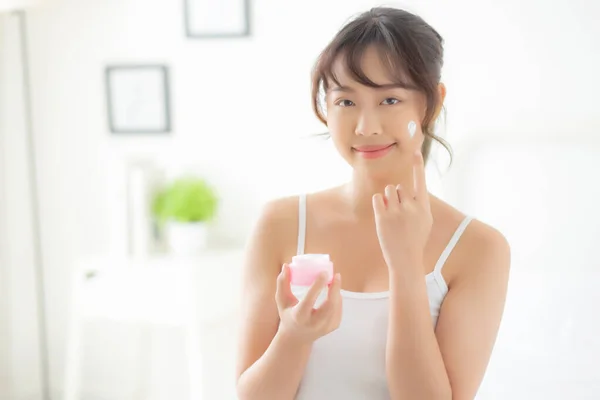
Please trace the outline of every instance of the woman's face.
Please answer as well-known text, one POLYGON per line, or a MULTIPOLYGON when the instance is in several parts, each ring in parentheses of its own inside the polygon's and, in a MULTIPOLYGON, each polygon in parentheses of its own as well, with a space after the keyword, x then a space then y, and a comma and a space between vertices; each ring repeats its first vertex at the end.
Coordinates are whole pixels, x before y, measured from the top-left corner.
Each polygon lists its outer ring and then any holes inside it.
POLYGON ((332 82, 326 95, 327 113, 327 125, 335 146, 344 159, 355 169, 364 169, 377 175, 402 168, 403 164, 410 165, 414 152, 421 147, 424 138, 421 132, 420 123, 424 117, 426 109, 425 95, 416 89, 395 85, 389 76, 387 68, 383 65, 375 48, 368 48, 361 62, 362 70, 369 79, 384 87, 376 88, 366 86, 354 80, 347 70, 342 56, 334 63, 333 72, 340 86, 332 82), (407 127, 410 121, 415 121, 417 125, 416 133, 412 138, 407 127))

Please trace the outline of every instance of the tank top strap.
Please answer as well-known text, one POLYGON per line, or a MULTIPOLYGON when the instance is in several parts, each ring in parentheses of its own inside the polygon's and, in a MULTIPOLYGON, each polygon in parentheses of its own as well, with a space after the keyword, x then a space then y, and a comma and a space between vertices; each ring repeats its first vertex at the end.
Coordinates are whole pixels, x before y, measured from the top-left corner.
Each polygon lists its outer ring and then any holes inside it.
POLYGON ((306 213, 306 198, 307 198, 306 194, 302 194, 299 196, 298 213, 298 231, 297 250, 297 254, 300 255, 304 254, 305 247, 306 229, 306 221, 307 217, 306 213))
POLYGON ((473 218, 467 215, 463 220, 458 227, 451 238, 449 242, 440 256, 434 268, 434 274, 440 275, 441 271, 447 260, 449 256, 459 241, 466 228, 473 218))

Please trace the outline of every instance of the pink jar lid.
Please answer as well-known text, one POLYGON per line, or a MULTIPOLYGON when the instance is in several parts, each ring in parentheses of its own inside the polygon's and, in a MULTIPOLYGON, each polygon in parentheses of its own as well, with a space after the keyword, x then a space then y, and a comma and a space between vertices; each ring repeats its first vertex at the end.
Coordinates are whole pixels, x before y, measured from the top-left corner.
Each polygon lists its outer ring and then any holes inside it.
POLYGON ((304 254, 300 255, 292 256, 292 264, 297 265, 321 263, 328 264, 330 263, 330 258, 328 254, 304 254))

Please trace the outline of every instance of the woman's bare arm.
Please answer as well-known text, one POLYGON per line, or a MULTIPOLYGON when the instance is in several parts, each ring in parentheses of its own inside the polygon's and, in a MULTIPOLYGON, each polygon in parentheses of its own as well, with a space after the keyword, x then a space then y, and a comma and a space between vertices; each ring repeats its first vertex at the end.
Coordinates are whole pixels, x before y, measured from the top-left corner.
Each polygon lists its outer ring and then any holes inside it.
POLYGON ((257 223, 248 246, 243 275, 242 307, 237 372, 237 392, 240 400, 292 400, 295 396, 310 353, 310 347, 279 331, 279 317, 276 302, 276 280, 284 261, 281 255, 285 240, 295 236, 294 230, 297 211, 297 201, 292 197, 271 202, 266 205, 257 223))

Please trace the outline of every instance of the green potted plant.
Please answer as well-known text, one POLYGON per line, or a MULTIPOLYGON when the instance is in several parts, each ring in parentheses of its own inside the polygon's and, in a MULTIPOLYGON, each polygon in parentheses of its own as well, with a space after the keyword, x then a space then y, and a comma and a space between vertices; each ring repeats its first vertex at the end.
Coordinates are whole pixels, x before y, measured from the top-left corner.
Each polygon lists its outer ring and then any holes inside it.
POLYGON ((218 200, 215 190, 203 179, 189 176, 178 178, 156 193, 152 207, 153 213, 159 224, 165 228, 167 238, 170 249, 177 254, 197 254, 206 247, 208 222, 213 219, 217 210, 218 200))

